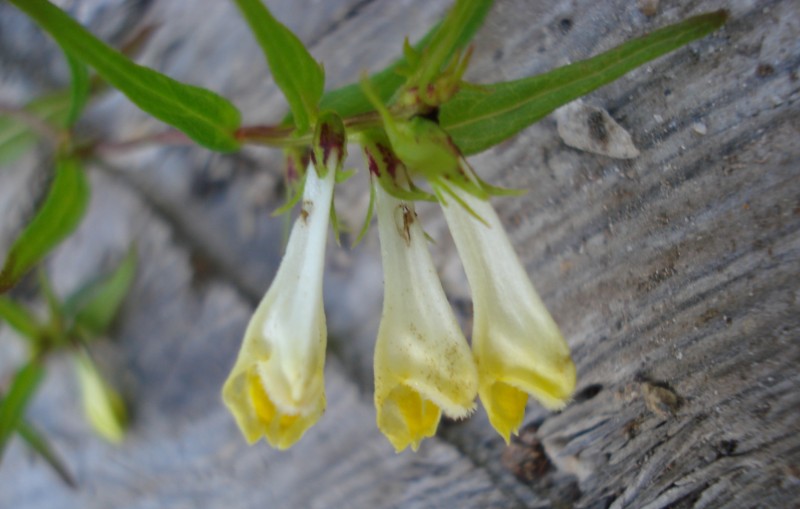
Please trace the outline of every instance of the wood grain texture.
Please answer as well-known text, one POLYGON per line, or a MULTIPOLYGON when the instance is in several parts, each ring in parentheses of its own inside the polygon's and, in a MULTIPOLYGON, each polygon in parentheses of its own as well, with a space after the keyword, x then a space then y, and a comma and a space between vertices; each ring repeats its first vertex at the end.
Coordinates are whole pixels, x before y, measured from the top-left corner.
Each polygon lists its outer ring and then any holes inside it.
MULTIPOLYGON (((134 417, 130 438, 119 450, 98 442, 88 431, 76 409, 76 386, 66 359, 54 359, 44 391, 28 415, 52 436, 82 485, 76 493, 60 486, 51 472, 14 442, 0 468, 0 507, 569 507, 592 508, 788 507, 800 498, 800 145, 800 14, 794 1, 662 1, 655 17, 644 16, 633 1, 613 0, 552 3, 498 0, 478 38, 469 78, 478 82, 517 78, 590 56, 642 33, 703 11, 728 7, 732 18, 724 30, 659 60, 588 96, 586 103, 606 109, 632 136, 642 155, 622 162, 564 146, 550 118, 471 161, 483 178, 497 184, 528 189, 525 197, 494 202, 523 261, 573 349, 579 380, 575 399, 564 411, 552 415, 531 402, 522 434, 507 447, 490 427, 481 409, 466 422, 444 422, 437 437, 424 442, 419 453, 395 455, 375 427, 371 404, 372 348, 379 318, 382 287, 376 232, 353 252, 329 245, 326 303, 331 338, 326 377, 330 409, 295 449, 280 454, 263 445, 247 448, 220 402, 218 390, 236 353, 245 322, 278 265, 281 221, 266 214, 278 201, 279 154, 257 148, 227 157, 187 148, 150 149, 107 160, 94 168, 91 213, 77 234, 50 260, 57 287, 64 292, 121 255, 134 239, 143 263, 113 342, 98 346, 99 363, 131 401, 134 417)), ((254 42, 230 4, 189 0, 151 3, 146 18, 163 24, 141 59, 181 80, 207 85, 233 99, 249 122, 279 120, 286 110, 254 42)), ((392 59, 404 35, 419 36, 448 2, 316 1, 269 4, 325 64, 329 83, 337 85, 392 59)), ((447 291, 465 326, 469 324, 469 291, 440 214, 431 206, 420 211, 447 291)), ((94 106, 82 128, 123 138, 162 128, 114 94, 94 106)), ((0 172, 0 204, 18 217, 30 209, 7 186, 36 181, 33 157, 17 173, 0 172)), ((1 87, 15 97, 28 79, 40 88, 59 81, 57 65, 32 75, 20 64, 1 87)), ((362 174, 339 190, 338 206, 354 224, 365 205, 362 174)), ((20 355, 8 330, 1 329, 0 373, 7 374, 20 355)), ((9 226, 4 225, 0 246, 6 250, 9 226)), ((27 183, 33 197, 42 186, 27 183)))

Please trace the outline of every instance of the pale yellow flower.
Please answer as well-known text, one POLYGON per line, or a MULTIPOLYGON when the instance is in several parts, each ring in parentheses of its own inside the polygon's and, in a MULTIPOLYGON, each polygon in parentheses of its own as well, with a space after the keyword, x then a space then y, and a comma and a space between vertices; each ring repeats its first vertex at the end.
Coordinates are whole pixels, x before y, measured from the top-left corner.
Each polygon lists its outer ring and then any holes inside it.
POLYGON ((88 421, 99 435, 110 442, 117 444, 123 441, 125 435, 127 423, 127 414, 124 402, 118 393, 109 386, 103 379, 89 356, 86 352, 81 351, 75 357, 75 367, 81 389, 84 412, 88 421))
POLYGON ((442 207, 461 259, 471 288, 474 310, 472 345, 479 376, 479 395, 494 428, 508 441, 511 433, 516 433, 523 419, 529 393, 548 409, 559 409, 567 403, 574 389, 576 376, 569 349, 557 326, 536 292, 524 268, 521 264, 494 210, 488 201, 480 199, 460 189, 455 189, 455 193, 474 214, 455 202, 442 207))
POLYGON ((383 309, 375 351, 375 400, 378 426, 398 452, 410 445, 416 451, 422 439, 434 435, 442 412, 453 418, 463 418, 473 410, 477 387, 477 374, 471 352, 448 303, 426 245, 426 238, 418 222, 412 203, 401 201, 389 195, 379 184, 376 188, 378 221, 385 285, 383 309))
POLYGON ((326 241, 336 169, 330 167, 321 179, 311 165, 307 171, 301 212, 292 229, 284 257, 272 284, 250 320, 238 358, 223 388, 223 398, 249 443, 253 443, 263 436, 274 447, 281 449, 289 448, 319 419, 326 406, 323 375, 327 334, 322 295, 322 284, 326 241))

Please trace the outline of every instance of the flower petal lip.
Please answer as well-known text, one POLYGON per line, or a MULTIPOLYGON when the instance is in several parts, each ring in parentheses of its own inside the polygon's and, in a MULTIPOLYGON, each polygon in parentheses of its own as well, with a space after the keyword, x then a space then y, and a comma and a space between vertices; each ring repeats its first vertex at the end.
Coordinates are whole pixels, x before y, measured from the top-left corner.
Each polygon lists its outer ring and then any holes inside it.
POLYGON ((383 310, 375 351, 375 400, 378 426, 398 452, 409 446, 416 450, 422 439, 434 435, 442 412, 453 418, 465 418, 474 408, 478 382, 477 373, 472 355, 446 298, 426 245, 425 236, 417 220, 412 203, 396 199, 378 184, 373 183, 377 188, 378 223, 385 282, 383 310))
POLYGON ((522 422, 528 393, 549 409, 559 409, 568 402, 576 384, 576 373, 569 349, 558 327, 536 292, 516 254, 491 204, 457 188, 456 193, 484 223, 457 204, 442 207, 471 288, 474 308, 472 346, 479 373, 479 395, 496 430, 508 441, 511 432, 516 433, 522 422))
POLYGON ((263 436, 272 446, 282 449, 289 448, 321 416, 325 407, 324 379, 323 375, 327 334, 322 296, 322 283, 328 223, 336 171, 331 167, 321 179, 312 166, 306 173, 302 210, 292 229, 283 260, 271 285, 249 322, 237 360, 223 388, 223 398, 248 442, 253 443, 263 436))

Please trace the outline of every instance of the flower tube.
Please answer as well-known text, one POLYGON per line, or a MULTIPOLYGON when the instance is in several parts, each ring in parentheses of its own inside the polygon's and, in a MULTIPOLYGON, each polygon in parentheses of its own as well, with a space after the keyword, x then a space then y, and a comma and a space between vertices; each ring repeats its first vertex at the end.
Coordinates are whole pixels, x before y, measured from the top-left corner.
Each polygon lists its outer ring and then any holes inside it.
POLYGON ((536 292, 524 268, 521 264, 491 204, 460 189, 454 189, 458 196, 475 215, 458 204, 443 205, 443 209, 471 288, 474 309, 472 347, 479 375, 479 395, 493 426, 508 443, 511 433, 517 432, 522 422, 528 395, 534 396, 545 408, 558 409, 565 405, 574 390, 576 375, 569 349, 557 326, 536 292))
MULTIPOLYGON (((249 443, 253 443, 263 436, 274 448, 285 449, 291 446, 319 419, 326 406, 323 375, 327 334, 322 294, 322 285, 326 240, 336 173, 344 157, 344 136, 329 137, 318 157, 317 171, 312 164, 307 170, 301 212, 292 229, 284 257, 272 284, 249 322, 238 358, 223 388, 223 399, 249 443)), ((323 134, 331 126, 324 124, 320 130, 323 134)))
POLYGON ((416 451, 422 439, 434 435, 442 412, 453 418, 464 418, 473 410, 478 381, 477 374, 471 352, 447 301, 426 246, 426 238, 417 220, 412 203, 393 198, 380 184, 376 185, 378 224, 385 283, 384 303, 375 352, 375 400, 378 426, 399 453, 409 445, 416 451))

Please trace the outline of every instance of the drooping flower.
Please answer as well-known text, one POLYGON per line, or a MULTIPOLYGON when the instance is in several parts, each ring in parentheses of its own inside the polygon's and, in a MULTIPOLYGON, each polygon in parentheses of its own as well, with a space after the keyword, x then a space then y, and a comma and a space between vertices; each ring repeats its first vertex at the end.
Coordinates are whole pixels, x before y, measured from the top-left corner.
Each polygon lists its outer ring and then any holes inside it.
POLYGON ((409 446, 416 450, 423 438, 434 435, 442 412, 453 418, 463 418, 473 411, 478 379, 471 352, 448 303, 426 245, 426 238, 418 222, 412 203, 399 200, 389 194, 377 183, 376 187, 378 223, 385 283, 383 310, 375 351, 375 400, 378 426, 398 452, 409 446))
MULTIPOLYGON (((307 170, 300 215, 294 223, 283 259, 272 284, 249 322, 238 358, 223 388, 223 399, 249 443, 253 443, 263 436, 274 447, 281 449, 289 448, 319 419, 326 406, 323 375, 327 334, 322 294, 322 286, 326 239, 336 174, 344 157, 344 145, 343 128, 339 125, 333 135, 328 134, 315 158, 317 169, 311 164, 307 170)), ((326 124, 321 124, 318 132, 331 128, 326 124)))
POLYGON ((528 395, 532 396, 548 409, 559 409, 567 403, 574 389, 576 374, 569 349, 557 326, 536 292, 524 268, 521 264, 491 204, 457 188, 454 192, 471 210, 454 203, 443 205, 445 216, 464 267, 471 289, 474 309, 472 347, 479 375, 479 396, 488 413, 491 424, 508 443, 511 432, 516 433, 522 422, 528 395))

